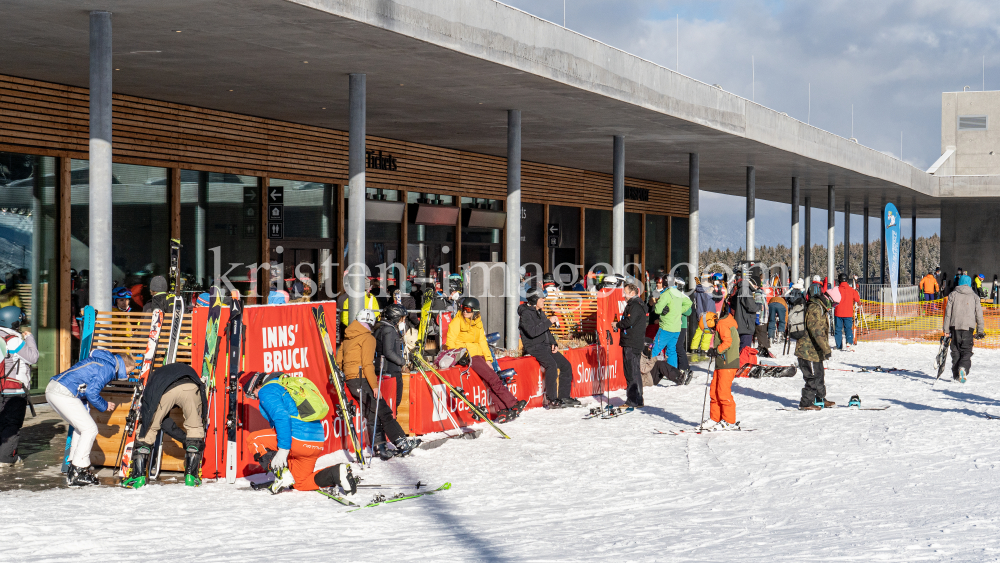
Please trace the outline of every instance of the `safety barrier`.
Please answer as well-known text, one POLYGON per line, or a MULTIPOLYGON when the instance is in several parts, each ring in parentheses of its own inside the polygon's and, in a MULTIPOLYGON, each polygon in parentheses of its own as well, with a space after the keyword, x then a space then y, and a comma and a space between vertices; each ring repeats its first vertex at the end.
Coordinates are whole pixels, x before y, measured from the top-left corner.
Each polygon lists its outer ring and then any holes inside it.
POLYGON ((553 335, 559 340, 577 338, 586 335, 593 335, 597 327, 597 312, 598 302, 597 297, 588 292, 574 292, 562 291, 557 293, 555 297, 549 297, 544 300, 543 309, 548 316, 556 316, 559 320, 558 326, 554 326, 550 329, 553 335))
MULTIPOLYGON (((862 300, 861 306, 855 316, 855 340, 863 342, 894 340, 937 343, 943 333, 943 317, 947 303, 947 298, 930 301, 910 301, 897 303, 862 300)), ((983 303, 983 309, 986 337, 982 340, 976 341, 976 347, 996 349, 1000 349, 1000 306, 989 303, 983 303)))

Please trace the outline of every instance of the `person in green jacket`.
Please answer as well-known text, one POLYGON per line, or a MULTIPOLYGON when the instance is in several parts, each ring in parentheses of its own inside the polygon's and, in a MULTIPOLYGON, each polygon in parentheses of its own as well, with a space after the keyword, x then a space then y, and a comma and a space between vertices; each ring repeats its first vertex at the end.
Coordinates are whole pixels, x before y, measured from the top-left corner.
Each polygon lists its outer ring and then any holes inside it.
POLYGON ((667 289, 662 292, 654 307, 654 311, 659 317, 659 328, 654 339, 651 355, 655 358, 666 352, 666 362, 673 367, 678 368, 678 358, 677 349, 682 323, 686 321, 683 314, 690 313, 692 301, 676 287, 676 282, 674 276, 667 276, 667 289))

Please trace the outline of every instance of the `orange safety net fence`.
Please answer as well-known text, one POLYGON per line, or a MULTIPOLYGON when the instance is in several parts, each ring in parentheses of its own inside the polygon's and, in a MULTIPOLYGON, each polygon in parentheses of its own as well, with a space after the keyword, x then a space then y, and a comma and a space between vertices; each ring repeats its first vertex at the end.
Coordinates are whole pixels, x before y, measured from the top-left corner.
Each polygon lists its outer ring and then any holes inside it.
POLYGON ((584 338, 595 333, 597 326, 597 298, 588 292, 580 292, 558 291, 543 300, 543 309, 547 316, 556 316, 559 320, 559 325, 549 328, 553 335, 558 339, 584 338))
MULTIPOLYGON (((860 308, 856 311, 854 323, 855 340, 860 342, 869 341, 912 341, 932 343, 938 343, 943 333, 942 325, 947 298, 930 301, 891 303, 862 300, 860 308)), ((983 310, 986 338, 976 341, 975 346, 981 348, 1000 349, 1000 305, 983 302, 983 310)))

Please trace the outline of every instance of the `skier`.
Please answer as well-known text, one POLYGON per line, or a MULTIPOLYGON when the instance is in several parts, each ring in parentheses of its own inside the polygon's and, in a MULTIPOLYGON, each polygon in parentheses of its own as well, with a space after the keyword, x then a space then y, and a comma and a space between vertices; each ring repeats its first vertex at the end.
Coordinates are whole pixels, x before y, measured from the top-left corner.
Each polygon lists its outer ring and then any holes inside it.
POLYGON ((376 407, 376 394, 373 390, 378 388, 377 374, 374 364, 376 349, 376 340, 371 331, 376 321, 376 312, 369 309, 362 309, 345 331, 343 341, 336 354, 336 361, 345 376, 347 389, 362 407, 363 415, 366 422, 368 435, 372 437, 373 448, 384 461, 396 456, 405 456, 422 442, 418 439, 408 439, 383 398, 379 399, 376 407), (377 416, 378 426, 394 445, 395 451, 389 451, 381 436, 373 436, 377 416))
POLYGON ((860 294, 847 282, 847 276, 842 273, 838 278, 840 300, 834 308, 835 322, 835 342, 838 350, 853 350, 854 340, 853 322, 855 310, 860 304, 860 294), (846 349, 843 342, 844 335, 846 335, 846 349))
POLYGON ((2 362, 3 372, 0 378, 0 467, 11 467, 20 461, 17 451, 19 440, 19 432, 23 425, 29 398, 29 391, 31 380, 31 365, 37 364, 39 353, 34 339, 24 320, 24 315, 20 308, 15 306, 0 307, 0 338, 6 351, 6 357, 2 362))
POLYGON ((815 410, 835 406, 834 402, 826 401, 825 375, 823 361, 832 357, 829 342, 829 322, 827 316, 830 304, 820 283, 812 283, 808 289, 807 295, 808 299, 805 306, 805 322, 806 336, 796 341, 795 355, 798 359, 805 383, 800 401, 800 410, 815 410))
POLYGON ((962 383, 966 383, 966 377, 971 367, 972 350, 974 345, 973 338, 980 339, 985 338, 983 310, 979 297, 972 288, 972 281, 969 276, 964 275, 959 278, 958 285, 949 295, 943 321, 943 330, 945 334, 952 334, 951 347, 953 379, 962 383))
POLYGON ((125 287, 115 287, 112 293, 114 307, 119 311, 123 312, 127 312, 131 311, 131 307, 132 295, 129 289, 125 287))
POLYGON ((756 329, 756 318, 760 309, 755 299, 754 294, 760 285, 760 278, 755 274, 738 276, 734 283, 728 303, 729 308, 737 323, 739 334, 739 347, 740 353, 746 347, 751 346, 756 329))
POLYGON ((162 310, 165 316, 173 312, 173 299, 169 298, 167 293, 168 287, 166 279, 162 276, 155 276, 150 281, 149 286, 151 298, 143 307, 143 312, 151 312, 157 309, 162 310))
POLYGON ((654 339, 651 355, 655 358, 665 351, 667 362, 674 367, 678 367, 677 344, 679 339, 683 313, 691 308, 692 304, 691 300, 675 287, 675 280, 674 276, 667 276, 666 289, 661 295, 653 309, 659 317, 659 328, 654 339))
POLYGON ((477 298, 467 297, 461 301, 461 314, 452 321, 447 331, 446 348, 450 349, 465 348, 470 359, 470 367, 491 390, 499 405, 500 411, 497 415, 497 421, 504 422, 511 420, 520 415, 527 403, 525 400, 518 401, 499 377, 492 367, 493 358, 486 337, 480 314, 480 304, 477 298))
POLYGON ((768 301, 768 313, 767 332, 769 340, 774 340, 776 334, 783 334, 785 329, 785 324, 788 308, 788 304, 784 298, 779 295, 775 295, 768 301))
POLYGON ((624 286, 623 295, 627 300, 624 311, 616 326, 620 331, 620 345, 622 349, 625 379, 627 384, 626 397, 626 405, 628 409, 640 408, 644 406, 642 373, 640 367, 640 361, 645 345, 645 333, 648 311, 645 304, 641 299, 638 287, 633 283, 629 283, 624 286))
POLYGON ((113 379, 126 379, 137 363, 127 354, 118 355, 102 349, 92 351, 89 357, 52 378, 47 385, 45 395, 47 402, 74 430, 70 455, 71 464, 66 475, 66 481, 68 486, 81 486, 97 484, 98 480, 90 469, 90 454, 98 432, 97 425, 91 416, 86 403, 101 412, 112 412, 116 405, 100 397, 101 390, 113 379))
POLYGON ((336 486, 340 486, 354 494, 357 482, 348 464, 339 464, 315 471, 316 460, 323 454, 324 430, 321 421, 301 421, 298 416, 299 411, 295 401, 279 381, 280 373, 249 372, 241 381, 245 396, 259 400, 259 411, 272 428, 250 433, 245 439, 247 448, 255 452, 254 458, 266 470, 273 473, 276 478, 267 488, 274 495, 291 488, 302 491, 307 491, 336 486))
POLYGON ((126 487, 139 488, 145 485, 154 443, 160 430, 185 446, 185 486, 197 486, 201 485, 200 472, 202 459, 205 446, 207 401, 206 388, 199 375, 188 364, 174 363, 158 368, 149 375, 143 394, 139 413, 140 423, 129 473, 122 485, 126 487), (169 414, 174 405, 180 407, 184 417, 183 430, 177 426, 169 414))
POLYGON ((739 332, 737 323, 728 305, 710 328, 714 329, 713 347, 709 351, 709 356, 714 358, 715 365, 710 392, 711 402, 710 417, 713 422, 706 430, 739 430, 739 425, 735 417, 735 401, 730 387, 740 366, 739 332))
POLYGON ((519 330, 525 354, 534 357, 545 371, 545 397, 550 408, 559 408, 581 406, 580 402, 571 397, 572 366, 558 350, 556 338, 550 333, 550 328, 557 318, 554 316, 546 318, 542 310, 543 301, 539 293, 528 294, 526 303, 519 306, 517 310, 519 318, 519 330))
POLYGON ((395 379, 396 386, 394 406, 398 407, 402 398, 403 387, 402 370, 406 362, 403 353, 401 335, 406 329, 407 323, 405 319, 407 312, 403 306, 391 302, 382 312, 380 320, 376 324, 373 331, 376 341, 375 357, 374 362, 380 369, 384 377, 391 377, 395 379))
POLYGON ((931 301, 935 299, 937 294, 940 290, 939 284, 933 272, 928 272, 921 280, 919 284, 920 291, 923 293, 924 301, 931 301))

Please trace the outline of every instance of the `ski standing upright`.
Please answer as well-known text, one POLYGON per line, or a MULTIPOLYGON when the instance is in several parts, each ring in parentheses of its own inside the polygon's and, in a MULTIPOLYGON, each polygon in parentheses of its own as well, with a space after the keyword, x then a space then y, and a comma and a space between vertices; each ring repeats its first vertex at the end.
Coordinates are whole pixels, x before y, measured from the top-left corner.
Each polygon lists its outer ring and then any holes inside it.
POLYGON ((140 421, 139 416, 143 392, 155 357, 163 318, 163 312, 157 309, 152 312, 149 335, 146 349, 140 371, 139 380, 134 389, 133 396, 125 424, 125 430, 118 453, 116 474, 123 478, 123 486, 127 480, 139 477, 129 474, 135 437, 135 433, 138 429, 140 421))
POLYGON ((242 365, 242 350, 245 334, 242 316, 243 312, 243 304, 238 291, 233 291, 228 324, 229 368, 227 389, 228 401, 228 407, 226 425, 227 437, 226 460, 226 482, 230 484, 235 483, 237 475, 237 462, 238 448, 236 440, 237 434, 238 380, 242 365))

